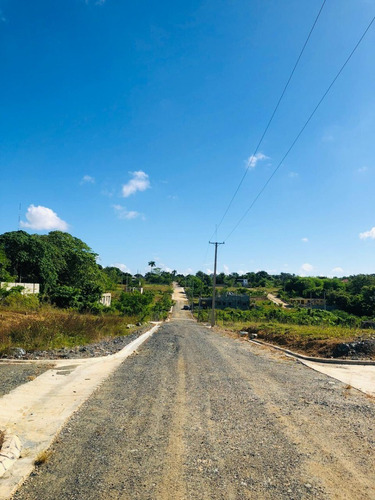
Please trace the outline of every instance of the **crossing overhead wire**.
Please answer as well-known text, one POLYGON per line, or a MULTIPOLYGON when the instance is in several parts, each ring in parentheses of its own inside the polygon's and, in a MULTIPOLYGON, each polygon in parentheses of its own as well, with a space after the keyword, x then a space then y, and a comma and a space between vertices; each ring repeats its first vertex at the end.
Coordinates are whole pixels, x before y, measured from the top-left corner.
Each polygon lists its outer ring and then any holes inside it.
POLYGON ((297 142, 309 123, 337 80, 352 57, 365 37, 375 20, 375 16, 374 16, 350 53, 332 81, 300 130, 290 146, 278 164, 257 194, 248 208, 224 240, 227 241, 251 210, 281 166, 297 142))
MULTIPOLYGON (((279 107, 289 85, 291 81, 302 56, 313 32, 327 0, 323 0, 322 4, 305 41, 295 63, 293 68, 285 85, 274 109, 265 128, 255 149, 253 155, 249 158, 254 158, 258 152, 260 147, 269 128, 279 107)), ((219 223, 216 227, 216 231, 220 227, 226 216, 238 192, 241 187, 248 172, 250 167, 250 161, 245 171, 221 219, 219 223)))

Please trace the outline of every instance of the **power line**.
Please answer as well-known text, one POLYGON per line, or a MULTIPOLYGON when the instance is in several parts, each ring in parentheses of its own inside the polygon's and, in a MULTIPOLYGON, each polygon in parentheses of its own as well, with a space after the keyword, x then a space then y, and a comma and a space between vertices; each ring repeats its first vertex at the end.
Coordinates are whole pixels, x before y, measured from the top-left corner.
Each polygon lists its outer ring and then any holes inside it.
MULTIPOLYGON (((275 107, 267 124, 257 145, 254 152, 250 158, 254 158, 258 152, 260 147, 267 132, 271 124, 278 109, 298 65, 318 20, 326 2, 326 0, 324 0, 317 15, 306 39, 301 50, 287 81, 279 98, 275 107)), ((219 223, 216 227, 216 231, 220 227, 230 208, 247 174, 250 167, 250 163, 249 163, 228 205, 219 223)), ((212 234, 211 238, 214 236, 212 234)))
POLYGON ((347 58, 321 98, 297 135, 291 145, 269 177, 253 200, 251 204, 225 239, 226 242, 243 220, 248 214, 262 194, 293 148, 316 112, 327 95, 335 83, 359 46, 374 22, 375 20, 375 16, 374 16, 363 33, 359 40, 354 47, 347 58))

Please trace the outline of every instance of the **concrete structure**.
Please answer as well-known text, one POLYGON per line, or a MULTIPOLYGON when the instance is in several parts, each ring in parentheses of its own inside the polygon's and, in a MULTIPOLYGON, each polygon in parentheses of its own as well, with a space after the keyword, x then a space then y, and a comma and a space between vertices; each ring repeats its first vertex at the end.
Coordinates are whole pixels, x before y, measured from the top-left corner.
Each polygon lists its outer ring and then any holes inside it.
POLYGON ((22 295, 36 294, 40 293, 40 284, 38 283, 11 283, 1 282, 0 285, 1 288, 5 288, 6 290, 10 290, 11 288, 18 287, 23 287, 23 289, 21 292, 22 295))
POLYGON ((326 307, 326 299, 316 298, 292 298, 294 299, 290 299, 290 304, 294 306, 296 306, 315 309, 325 309, 326 307))
POLYGON ((249 285, 248 279, 242 278, 244 279, 239 279, 238 278, 237 283, 241 284, 241 286, 246 287, 250 286, 249 285))
POLYGON ((99 302, 103 305, 109 307, 111 306, 111 293, 103 293, 99 302))
MULTIPOLYGON (((224 295, 218 296, 215 301, 215 309, 221 309, 230 308, 246 310, 250 308, 250 296, 246 294, 242 295, 238 295, 231 293, 229 293, 224 295)), ((206 298, 200 298, 199 304, 202 309, 211 308, 212 306, 212 297, 206 298)))

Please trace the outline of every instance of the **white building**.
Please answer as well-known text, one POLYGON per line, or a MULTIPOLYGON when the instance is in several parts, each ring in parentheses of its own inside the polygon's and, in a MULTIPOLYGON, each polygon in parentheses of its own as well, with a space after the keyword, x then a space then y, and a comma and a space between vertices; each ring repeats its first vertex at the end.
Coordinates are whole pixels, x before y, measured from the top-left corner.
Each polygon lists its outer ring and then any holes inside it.
POLYGON ((1 282, 0 285, 1 288, 5 288, 6 290, 10 290, 11 288, 18 287, 23 287, 23 289, 21 292, 22 295, 37 294, 41 293, 40 292, 40 284, 38 283, 11 283, 1 282))
POLYGON ((103 305, 109 307, 111 306, 111 293, 103 293, 99 302, 103 305))

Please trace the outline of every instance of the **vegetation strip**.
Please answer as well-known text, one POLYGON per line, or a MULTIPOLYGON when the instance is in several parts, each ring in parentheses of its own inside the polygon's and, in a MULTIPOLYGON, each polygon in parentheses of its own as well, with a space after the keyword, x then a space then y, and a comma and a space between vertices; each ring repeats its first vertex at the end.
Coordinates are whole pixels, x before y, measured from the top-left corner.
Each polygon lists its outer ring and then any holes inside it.
POLYGON ((354 365, 366 365, 375 366, 375 361, 367 360, 359 360, 343 359, 321 358, 306 356, 272 344, 253 339, 250 339, 246 341, 253 343, 273 348, 279 350, 288 354, 294 357, 308 361, 330 364, 338 364, 343 365, 341 364, 354 365))

